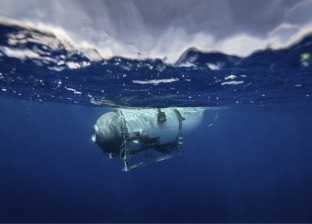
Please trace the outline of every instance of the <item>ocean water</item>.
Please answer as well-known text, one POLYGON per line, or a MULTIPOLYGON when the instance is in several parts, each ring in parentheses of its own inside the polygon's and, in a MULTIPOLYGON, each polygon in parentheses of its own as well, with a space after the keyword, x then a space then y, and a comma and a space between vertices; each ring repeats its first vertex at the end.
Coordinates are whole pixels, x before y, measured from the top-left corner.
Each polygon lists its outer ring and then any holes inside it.
POLYGON ((253 5, 245 1, 237 1, 236 5, 228 1, 202 1, 186 2, 178 7, 173 3, 132 1, 115 3, 110 1, 93 1, 88 5, 82 1, 55 1, 43 4, 39 1, 1 1, 0 9, 0 222, 312 222, 312 141, 311 137, 312 129, 312 18, 309 13, 312 5, 309 1, 282 1, 273 3, 269 1, 254 1, 253 5), (171 159, 127 172, 122 172, 124 162, 117 158, 110 159, 103 155, 102 150, 91 141, 91 130, 97 119, 103 114, 117 108, 164 108, 169 107, 207 107, 204 118, 199 127, 189 136, 185 138, 182 155, 171 159), (17 3, 23 10, 16 8, 17 3))

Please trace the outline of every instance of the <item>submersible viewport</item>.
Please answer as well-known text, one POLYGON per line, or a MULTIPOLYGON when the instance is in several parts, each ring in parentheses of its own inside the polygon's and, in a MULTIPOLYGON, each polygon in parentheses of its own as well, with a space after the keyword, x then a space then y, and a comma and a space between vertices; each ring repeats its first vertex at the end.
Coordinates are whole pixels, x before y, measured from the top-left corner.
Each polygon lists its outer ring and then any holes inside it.
POLYGON ((182 149, 183 143, 183 137, 188 135, 201 123, 204 114, 205 108, 191 107, 186 108, 169 108, 159 109, 155 108, 149 109, 116 109, 112 112, 105 113, 98 119, 91 132, 91 138, 103 151, 109 158, 119 158, 123 160, 125 165, 123 171, 129 171, 132 169, 145 166, 150 164, 168 159, 183 153, 182 149), (134 155, 143 152, 148 155, 146 151, 151 149, 155 150, 165 155, 143 162, 131 163, 130 158, 134 155))

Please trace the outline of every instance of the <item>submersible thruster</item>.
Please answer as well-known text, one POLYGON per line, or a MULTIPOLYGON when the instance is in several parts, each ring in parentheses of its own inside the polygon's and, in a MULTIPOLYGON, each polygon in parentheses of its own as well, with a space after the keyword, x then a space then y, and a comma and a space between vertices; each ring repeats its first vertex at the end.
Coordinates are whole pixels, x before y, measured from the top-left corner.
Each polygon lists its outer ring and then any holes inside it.
POLYGON ((188 135, 201 123, 204 114, 205 108, 192 107, 182 108, 165 108, 159 109, 155 108, 145 109, 141 108, 131 109, 115 109, 114 111, 103 114, 97 121, 93 127, 91 133, 91 138, 103 151, 109 158, 119 158, 123 160, 125 165, 123 171, 127 171, 153 163, 165 160, 173 157, 182 154, 183 138, 188 135), (134 155, 151 149, 155 150, 164 155, 150 160, 146 162, 139 162, 132 164, 130 158, 134 155))

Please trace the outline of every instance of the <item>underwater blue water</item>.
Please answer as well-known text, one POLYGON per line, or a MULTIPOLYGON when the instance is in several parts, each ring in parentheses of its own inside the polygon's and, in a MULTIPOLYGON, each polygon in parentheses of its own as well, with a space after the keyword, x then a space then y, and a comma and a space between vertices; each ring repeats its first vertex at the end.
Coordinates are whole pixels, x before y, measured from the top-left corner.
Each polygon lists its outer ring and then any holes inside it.
POLYGON ((165 60, 146 60, 139 52, 136 60, 117 57, 107 60, 91 61, 80 52, 62 44, 51 34, 16 26, 0 25, 0 222, 312 222, 312 167, 311 163, 312 155, 312 71, 311 67, 312 37, 308 36, 288 49, 259 51, 245 58, 217 53, 204 53, 194 49, 187 50, 175 64, 167 64, 165 60), (122 160, 106 158, 99 147, 91 141, 90 132, 93 125, 102 114, 116 107, 175 107, 199 106, 216 108, 207 111, 200 127, 185 140, 183 155, 166 161, 128 172, 122 172, 122 160), (46 45, 41 41, 49 39, 52 44, 46 45))
POLYGON ((193 48, 186 51, 175 64, 166 64, 165 61, 144 59, 138 52, 138 59, 132 60, 116 57, 109 60, 91 61, 82 53, 61 42, 52 34, 17 26, 0 25, 1 33, 0 41, 1 67, 0 83, 1 95, 6 98, 16 98, 25 100, 45 102, 52 102, 90 106, 103 106, 116 107, 120 106, 139 107, 199 106, 209 107, 232 106, 274 106, 287 105, 291 106, 308 105, 312 102, 311 97, 312 82, 311 75, 311 66, 312 36, 307 36, 298 43, 288 49, 258 51, 245 58, 217 53, 202 53, 193 48))

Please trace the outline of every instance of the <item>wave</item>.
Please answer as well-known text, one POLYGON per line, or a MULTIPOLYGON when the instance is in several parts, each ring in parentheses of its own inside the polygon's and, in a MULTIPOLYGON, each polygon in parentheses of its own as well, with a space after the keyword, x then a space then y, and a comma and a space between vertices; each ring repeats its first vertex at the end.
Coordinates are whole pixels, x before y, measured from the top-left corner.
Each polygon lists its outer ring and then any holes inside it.
MULTIPOLYGON (((216 52, 237 57, 247 57, 256 51, 268 49, 276 50, 287 48, 299 42, 306 36, 312 33, 312 0, 292 1, 268 1, 256 0, 251 2, 243 0, 239 1, 216 0, 212 1, 194 1, 178 0, 169 2, 165 1, 137 1, 56 1, 44 2, 36 0, 28 1, 5 0, 0 2, 0 23, 7 26, 16 26, 21 27, 25 30, 35 30, 38 35, 34 39, 50 47, 63 48, 70 52, 75 52, 91 61, 98 61, 115 57, 121 57, 131 59, 160 59, 169 64, 175 64, 187 50, 194 48, 201 52, 216 52)), ((2 48, 3 51, 12 56, 19 57, 38 57, 37 52, 23 51, 15 51, 9 48, 2 48)), ((16 33, 15 40, 22 36, 16 33)), ((14 45, 14 40, 12 36, 10 44, 14 45)), ((72 67, 81 66, 74 63, 72 67)))
MULTIPOLYGON (((10 58, 17 58, 23 61, 28 60, 32 61, 36 66, 43 66, 51 70, 57 71, 61 71, 65 69, 77 69, 89 67, 94 62, 104 65, 110 64, 121 68, 126 71, 132 70, 131 66, 124 62, 124 60, 130 60, 139 66, 148 67, 150 70, 155 69, 161 73, 168 65, 165 60, 158 60, 160 63, 155 64, 154 59, 138 55, 134 58, 130 59, 125 57, 120 57, 104 58, 97 49, 77 46, 71 41, 65 38, 66 34, 56 36, 54 32, 38 28, 33 28, 27 25, 21 26, 15 23, 6 23, 4 24, 0 22, 0 28, 2 35, 0 35, 0 57, 4 55, 10 58)), ((169 65, 174 67, 189 68, 193 70, 203 69, 216 70, 235 68, 250 68, 255 66, 267 69, 280 69, 292 67, 306 67, 311 65, 310 49, 312 44, 312 35, 305 37, 298 43, 286 49, 282 49, 274 50, 270 49, 262 50, 257 50, 247 57, 241 57, 234 55, 230 55, 219 52, 204 52, 199 49, 192 47, 183 52, 175 62, 169 65), (288 52, 292 53, 287 56, 288 52)), ((156 82, 165 82, 160 80, 156 82)))

